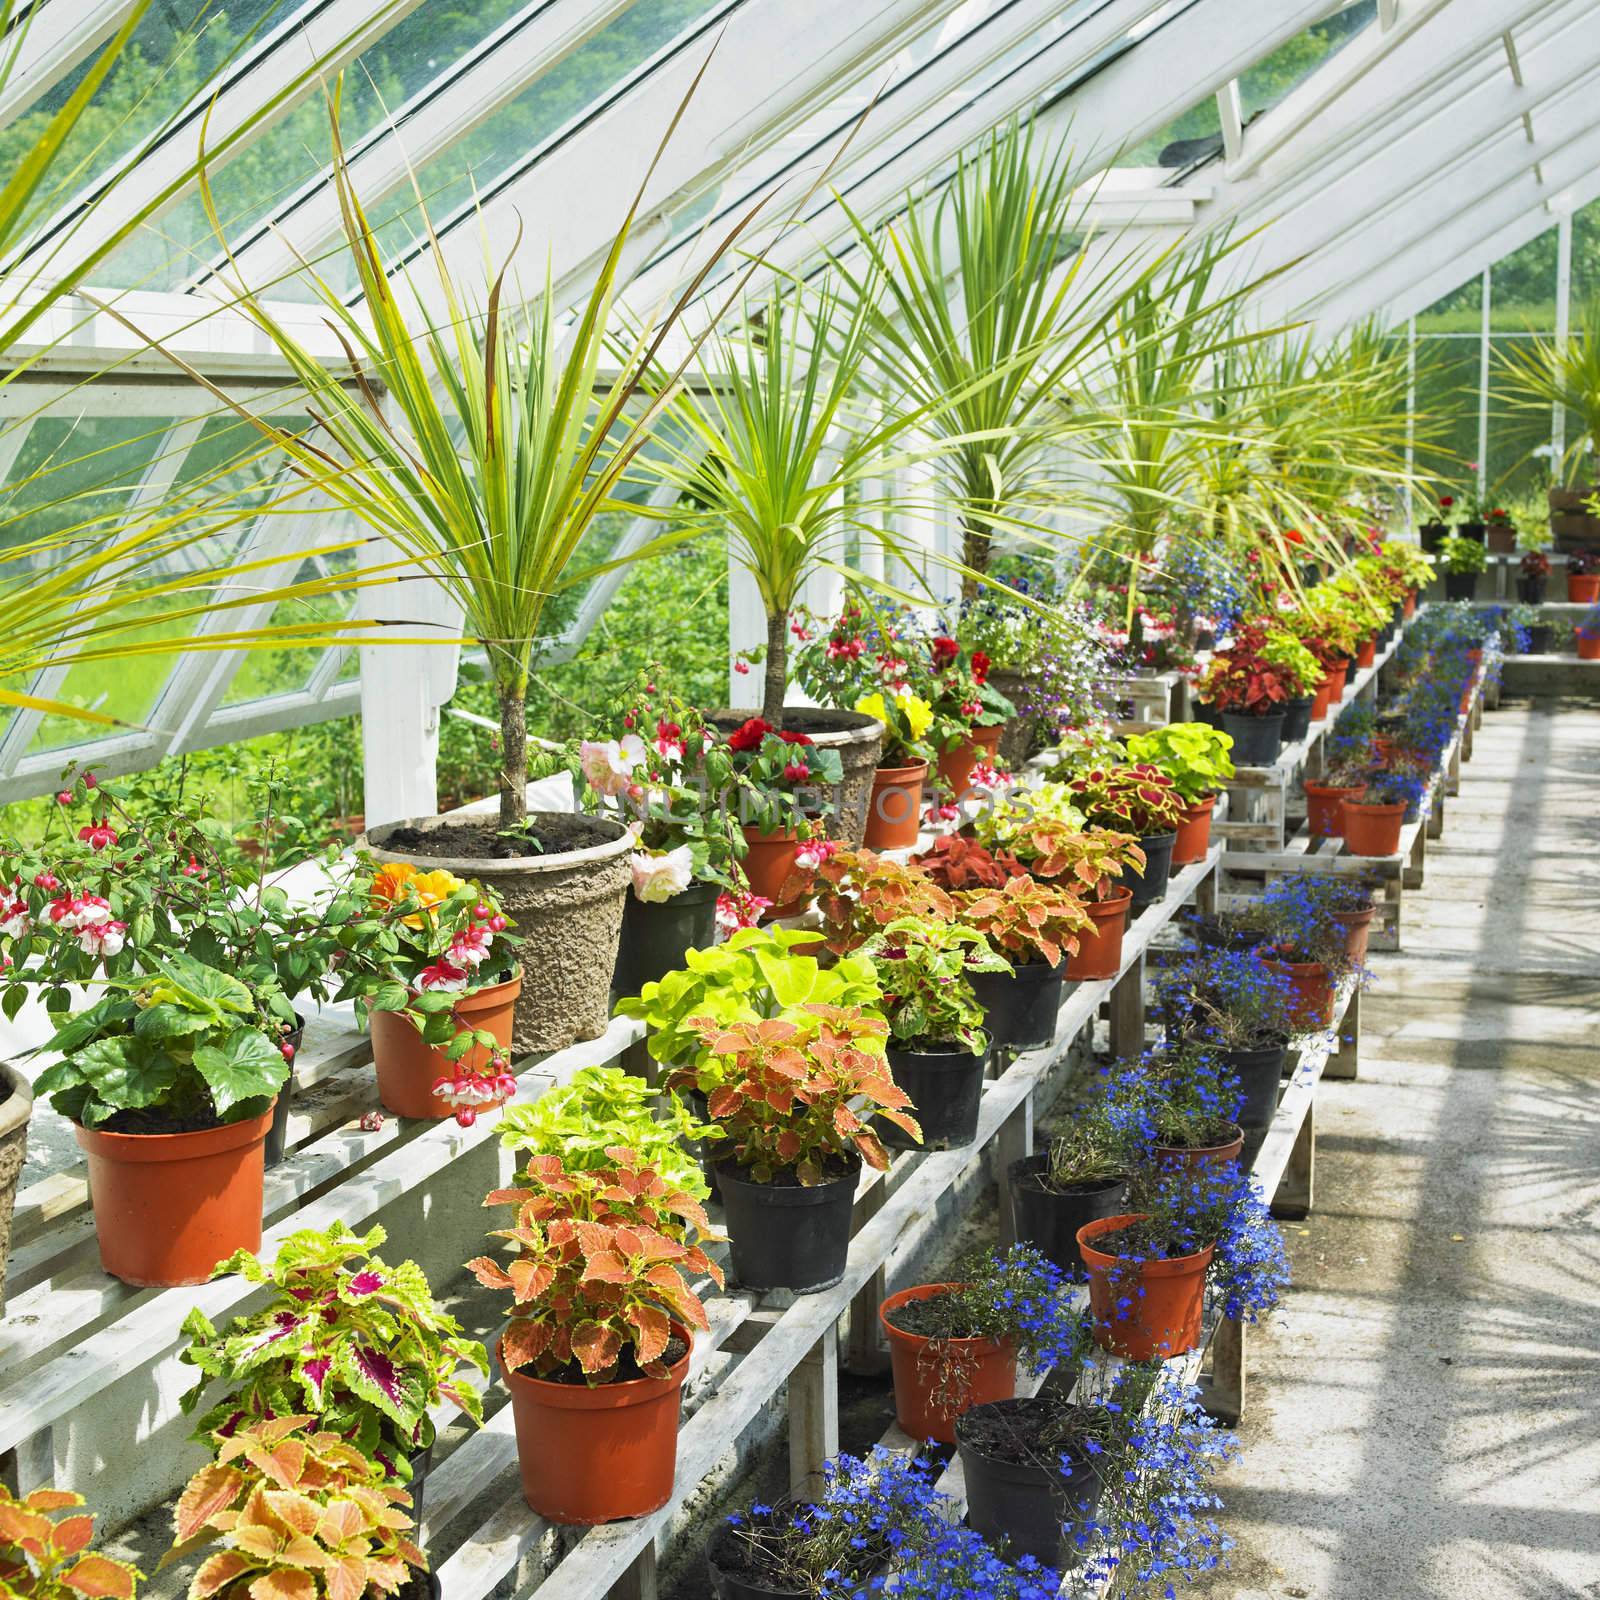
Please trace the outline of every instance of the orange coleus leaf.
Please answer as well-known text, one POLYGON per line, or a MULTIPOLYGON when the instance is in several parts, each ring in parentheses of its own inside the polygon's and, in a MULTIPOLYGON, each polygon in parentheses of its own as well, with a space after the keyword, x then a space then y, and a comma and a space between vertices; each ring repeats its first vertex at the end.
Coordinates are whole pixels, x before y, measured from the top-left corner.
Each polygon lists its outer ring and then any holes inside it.
POLYGON ((324 1571, 323 1580, 326 1600, 360 1600, 368 1584, 367 1561, 357 1556, 347 1556, 334 1559, 324 1571))
POLYGON ((36 1489, 29 1493, 21 1503, 29 1509, 36 1511, 53 1511, 71 1508, 85 1504, 85 1498, 80 1494, 51 1487, 36 1489))
POLYGON ((272 1511, 293 1533, 305 1535, 316 1534, 323 1512, 317 1502, 306 1495, 295 1491, 274 1490, 266 1492, 265 1498, 272 1511))
POLYGON ((385 1557, 368 1560, 365 1564, 366 1575, 369 1584, 378 1588, 382 1593, 393 1594, 408 1580, 410 1573, 406 1563, 398 1559, 385 1557))
POLYGON ((503 1267, 490 1257, 480 1256, 467 1262, 466 1267, 484 1287, 492 1289, 508 1289, 513 1286, 511 1278, 503 1267))
POLYGON ((74 1554, 87 1547, 93 1535, 94 1517, 88 1513, 62 1519, 55 1524, 53 1540, 56 1550, 63 1555, 74 1554))
POLYGON ((88 1600, 132 1600, 138 1576, 137 1570, 132 1566, 97 1553, 82 1556, 62 1576, 61 1582, 88 1600))
POLYGON ((510 1281, 517 1303, 521 1304, 537 1298, 548 1288, 554 1277, 554 1269, 548 1265, 528 1258, 520 1258, 510 1263, 510 1281))
POLYGON ((616 1251, 600 1251, 587 1260, 581 1281, 585 1283, 595 1282, 616 1284, 627 1283, 631 1276, 626 1261, 616 1251))
POLYGON ((364 1531, 370 1512, 364 1512, 361 1506, 352 1499, 334 1498, 322 1508, 321 1519, 315 1531, 317 1537, 324 1545, 338 1546, 358 1536, 364 1531))
POLYGON ((656 1361, 666 1348, 670 1332, 670 1320, 665 1312, 655 1306, 635 1305, 627 1309, 625 1316, 635 1329, 638 1336, 635 1342, 635 1358, 641 1366, 656 1361))
POLYGON ((188 1592, 190 1600, 206 1600, 246 1571, 252 1569, 253 1563, 239 1551, 225 1550, 212 1555, 204 1561, 194 1576, 188 1592))
POLYGON ((310 1574, 304 1571, 279 1569, 266 1571, 247 1586, 252 1600, 316 1600, 316 1584, 310 1574))
POLYGON ((521 1188, 506 1188, 490 1191, 483 1201, 484 1207, 507 1204, 522 1205, 534 1198, 532 1192, 521 1188))
POLYGON ((712 1093, 708 1100, 708 1113, 715 1121, 733 1115, 743 1103, 743 1096, 735 1086, 725 1084, 712 1093))
POLYGON ((621 1350, 621 1337, 615 1328, 592 1320, 578 1324, 572 1331, 572 1351, 585 1372, 591 1374, 606 1371, 615 1365, 621 1350))
POLYGON ((513 1318, 506 1328, 502 1341, 502 1358, 506 1367, 513 1371, 537 1362, 551 1345, 552 1327, 544 1320, 527 1318, 513 1318))
POLYGON ((177 1502, 174 1513, 175 1539, 180 1543, 187 1541, 203 1530, 216 1514, 232 1506, 246 1482, 245 1473, 231 1466, 214 1463, 200 1469, 191 1479, 177 1502))
POLYGON ((780 1160, 787 1163, 796 1159, 803 1148, 803 1142, 797 1132, 791 1128, 786 1128, 779 1134, 776 1145, 776 1152, 780 1160))

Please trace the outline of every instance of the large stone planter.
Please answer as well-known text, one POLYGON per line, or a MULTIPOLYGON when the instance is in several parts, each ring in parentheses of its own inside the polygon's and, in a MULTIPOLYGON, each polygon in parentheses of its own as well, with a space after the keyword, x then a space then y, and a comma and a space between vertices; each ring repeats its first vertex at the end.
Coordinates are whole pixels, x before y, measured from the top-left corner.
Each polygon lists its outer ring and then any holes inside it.
MULTIPOLYGON (((828 836, 839 839, 852 849, 862 847, 884 727, 875 719, 857 712, 802 706, 784 706, 784 730, 805 733, 818 747, 838 750, 843 770, 842 781, 831 798, 832 814, 824 819, 828 836)), ((721 708, 709 713, 707 720, 725 735, 760 713, 756 711, 721 708)))
POLYGON ((1044 707, 1040 704, 1041 686, 1038 675, 991 669, 986 682, 1016 707, 1016 715, 1004 724, 999 746, 999 753, 1005 766, 1013 772, 1018 771, 1032 754, 1053 742, 1053 733, 1044 707))
POLYGON ((1595 492, 1592 486, 1573 489, 1552 488, 1547 492, 1551 515, 1550 522, 1555 549, 1565 551, 1600 544, 1600 519, 1584 513, 1584 503, 1595 492))
POLYGON ((550 1051, 602 1035, 608 1023, 610 980, 616 964, 625 896, 630 888, 631 836, 619 821, 570 813, 530 812, 534 826, 572 846, 540 855, 501 858, 472 854, 461 846, 491 841, 498 828, 498 814, 470 818, 456 814, 398 821, 372 830, 362 839, 378 861, 406 861, 426 869, 443 868, 464 879, 475 879, 495 891, 515 925, 524 979, 513 1022, 512 1049, 515 1056, 550 1051))
POLYGON ((6 1097, 0 1100, 0 1314, 4 1309, 4 1291, 15 1196, 25 1157, 28 1126, 34 1102, 31 1084, 11 1065, 0 1061, 0 1093, 6 1097))

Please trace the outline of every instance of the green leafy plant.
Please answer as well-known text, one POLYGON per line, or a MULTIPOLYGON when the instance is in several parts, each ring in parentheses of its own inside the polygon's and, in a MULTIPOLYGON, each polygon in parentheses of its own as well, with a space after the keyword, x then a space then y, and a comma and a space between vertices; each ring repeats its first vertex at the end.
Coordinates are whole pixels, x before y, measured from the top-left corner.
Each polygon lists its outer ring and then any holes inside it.
POLYGON ((1198 722, 1171 723, 1148 733, 1133 735, 1127 741, 1128 757, 1134 764, 1155 766, 1169 778, 1181 799, 1190 806, 1218 792, 1235 773, 1230 754, 1233 744, 1231 735, 1198 722))
POLYGON ((648 1050, 654 1060, 673 1067, 707 1058, 702 1033, 693 1024, 702 1017, 725 1023, 773 1016, 789 1008, 812 1004, 876 1008, 882 999, 873 963, 864 957, 848 955, 826 967, 817 957, 822 938, 814 931, 778 928, 737 929, 725 942, 706 949, 686 951, 685 966, 642 986, 640 995, 619 1000, 615 1014, 644 1021, 649 1029, 648 1050))
POLYGON ((1505 394, 1512 408, 1549 420, 1553 406, 1563 408, 1578 421, 1559 467, 1569 485, 1575 487, 1593 453, 1600 456, 1600 293, 1590 293, 1583 301, 1565 338, 1548 338, 1533 333, 1522 339, 1503 341, 1494 350, 1499 370, 1497 389, 1505 394))
POLYGON ((93 1513, 54 1517, 53 1512, 74 1511, 86 1503, 81 1494, 44 1487, 19 1498, 0 1483, 0 1595, 7 1600, 133 1600, 142 1575, 136 1567, 87 1549, 93 1534, 93 1513))
POLYGON ((1260 652, 1262 659, 1286 680, 1295 698, 1313 697, 1326 675, 1322 664, 1311 650, 1289 629, 1269 623, 1265 630, 1260 652))
POLYGON ((1129 833, 1141 839, 1173 831, 1182 819, 1184 806, 1173 780, 1164 772, 1147 764, 1090 769, 1069 781, 1067 786, 1090 822, 1107 829, 1129 833))
POLYGON ((1475 540, 1453 534, 1446 537, 1439 545, 1436 554, 1439 567, 1446 573, 1456 575, 1481 574, 1487 567, 1487 548, 1475 540))
POLYGON ((387 1237, 379 1225, 360 1236, 336 1220, 327 1231, 302 1230, 287 1237, 269 1266, 250 1251, 240 1251, 216 1267, 214 1278, 237 1273, 254 1285, 272 1287, 273 1297, 258 1311, 235 1318, 221 1334, 198 1307, 182 1323, 190 1342, 179 1358, 202 1373, 181 1404, 190 1413, 213 1383, 222 1382, 229 1391, 199 1418, 196 1438, 252 1426, 274 1417, 305 1411, 402 1480, 410 1480, 409 1456, 431 1445, 435 1432, 428 1408, 450 1400, 472 1421, 482 1424, 482 1400, 475 1386, 456 1377, 463 1364, 488 1375, 482 1344, 464 1337, 459 1322, 436 1305, 421 1267, 411 1260, 392 1267, 374 1253, 387 1237))
POLYGON ((703 1018, 696 1025, 711 1060, 699 1069, 681 1069, 668 1081, 675 1087, 697 1087, 707 1095, 710 1113, 722 1127, 734 1157, 756 1183, 770 1183, 778 1173, 791 1173, 803 1187, 821 1185, 853 1155, 881 1170, 889 1166, 888 1153, 870 1123, 880 1115, 920 1141, 920 1127, 908 1111, 911 1101, 890 1076, 884 1053, 888 1024, 853 1007, 810 1005, 768 1019, 723 1025, 703 1018))
POLYGON ((1110 1115, 1108 1101, 1097 1096, 1081 1106, 1074 1107, 1065 1126, 1050 1139, 1043 1180, 1048 1188, 1058 1193, 1103 1186, 1127 1175, 1136 1157, 1126 1130, 1118 1126, 1110 1115))
POLYGON ((513 1303, 500 1351, 508 1372, 532 1366, 538 1376, 548 1376, 576 1361, 586 1382, 595 1385, 615 1379, 625 1353, 648 1376, 663 1377, 673 1318, 689 1329, 708 1329, 707 1313, 683 1273, 705 1274, 720 1286, 723 1275, 698 1242, 714 1238, 699 1199, 670 1187, 655 1169, 639 1161, 632 1150, 613 1148, 611 1166, 571 1170, 557 1154, 533 1155, 519 1187, 490 1192, 484 1204, 516 1206, 515 1224, 490 1233, 518 1247, 508 1267, 481 1256, 466 1265, 486 1288, 512 1291, 513 1303))
POLYGON ((983 934, 992 946, 1006 955, 1015 966, 1041 961, 1051 966, 1058 965, 1064 955, 1076 954, 1079 934, 1094 926, 1079 897, 1058 885, 1041 883, 1030 877, 1013 878, 999 887, 962 891, 955 896, 957 922, 983 934))
POLYGON ((974 929, 916 916, 896 918, 863 947, 863 953, 873 960, 882 990, 891 1039, 905 1047, 925 1049, 954 1044, 974 1054, 983 1055, 988 1043, 983 1028, 985 1010, 976 1000, 968 975, 975 971, 1010 972, 1010 963, 990 947, 985 937, 974 929))
POLYGON ((103 981, 108 993, 60 1026, 40 1051, 63 1057, 34 1080, 37 1092, 49 1095, 56 1111, 89 1129, 117 1123, 113 1131, 137 1131, 156 1117, 199 1128, 261 1115, 288 1078, 289 1064, 245 983, 179 952, 153 963, 153 972, 103 981))
POLYGON ((387 1482, 383 1466, 331 1430, 316 1429, 311 1415, 288 1415, 265 1420, 215 1442, 215 1459, 192 1476, 174 1510, 174 1542, 157 1570, 219 1540, 225 1546, 201 1563, 189 1587, 189 1600, 260 1600, 265 1595, 290 1600, 356 1600, 371 1593, 394 1594, 428 1563, 410 1536, 409 1493, 387 1482))
POLYGON ((532 1102, 508 1107, 500 1121, 501 1143, 508 1150, 560 1155, 567 1170, 590 1170, 611 1165, 610 1150, 621 1147, 633 1150, 641 1163, 657 1170, 667 1185, 703 1200, 710 1194, 698 1161, 689 1153, 688 1142, 716 1136, 716 1127, 699 1121, 674 1093, 659 1091, 641 1077, 615 1066, 581 1067, 568 1082, 552 1087, 532 1102))

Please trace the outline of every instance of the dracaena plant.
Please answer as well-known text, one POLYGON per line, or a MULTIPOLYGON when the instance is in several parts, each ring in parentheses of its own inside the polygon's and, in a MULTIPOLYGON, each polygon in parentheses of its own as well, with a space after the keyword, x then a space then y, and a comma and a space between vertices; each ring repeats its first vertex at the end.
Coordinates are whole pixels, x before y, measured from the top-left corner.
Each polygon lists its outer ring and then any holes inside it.
POLYGON ((193 1475, 174 1509, 174 1541, 157 1570, 221 1540, 223 1548, 210 1554, 197 1569, 188 1591, 189 1600, 259 1600, 268 1595, 290 1600, 360 1600, 364 1595, 397 1593, 428 1562, 411 1537, 410 1494, 388 1481, 383 1465, 332 1430, 318 1429, 313 1415, 292 1414, 265 1420, 215 1441, 215 1459, 193 1475))
POLYGON ((55 1110, 83 1126, 121 1132, 170 1131, 172 1120, 189 1129, 239 1121, 265 1113, 289 1075, 289 1063, 276 1040, 277 1029, 244 982, 182 953, 152 963, 152 972, 104 980, 105 994, 78 1015, 69 1018, 39 1050, 62 1057, 35 1079, 35 1090, 50 1096, 55 1110))
POLYGON ((682 1070, 669 1081, 676 1086, 697 1086, 708 1094, 708 1107, 730 1143, 733 1157, 757 1183, 770 1183, 778 1173, 791 1173, 803 1187, 827 1182, 854 1155, 880 1171, 888 1166, 888 1153, 870 1124, 880 1115, 920 1141, 920 1127, 909 1112, 912 1102, 890 1075, 884 1052, 888 1026, 881 1016, 864 1014, 859 1008, 815 1005, 786 1011, 776 1018, 724 1026, 708 1019, 698 1025, 712 1062, 698 1073, 682 1070))
POLYGON ((243 1250, 218 1265, 214 1277, 238 1272, 253 1285, 272 1287, 272 1298, 260 1310, 236 1319, 221 1333, 198 1308, 191 1310, 182 1327, 190 1341, 179 1358, 202 1373, 181 1404, 190 1413, 215 1382, 228 1390, 198 1421, 196 1438, 293 1413, 307 1412, 403 1480, 410 1479, 409 1457, 434 1442, 428 1409, 448 1399, 477 1424, 482 1422, 482 1399, 473 1384, 456 1377, 464 1364, 487 1375, 486 1354, 434 1300, 422 1269, 411 1260, 392 1267, 374 1254, 387 1235, 378 1225, 362 1237, 337 1221, 326 1231, 306 1230, 289 1235, 269 1265, 243 1250))
POLYGON ((1079 936, 1094 925, 1080 898, 1062 886, 1042 883, 1028 876, 1011 879, 999 888, 963 891, 955 896, 957 922, 981 933, 1016 966, 1043 962, 1053 967, 1078 950, 1079 936))
POLYGON ((772 1016, 787 1008, 814 1003, 875 1008, 881 996, 871 961, 849 955, 825 967, 818 959, 822 939, 816 931, 772 927, 737 930, 724 942, 706 949, 685 951, 685 966, 642 986, 640 995, 618 1001, 616 1014, 644 1021, 649 1029, 648 1049, 653 1059, 670 1067, 705 1060, 706 1048, 694 1020, 703 1017, 726 1023, 772 1016))
POLYGON ((0 1595, 7 1600, 133 1600, 143 1575, 132 1565, 90 1550, 94 1516, 76 1511, 86 1503, 81 1494, 43 1487, 19 1498, 0 1483, 0 1595))
POLYGON ((783 892, 788 899, 794 892, 815 894, 828 950, 842 956, 854 950, 899 916, 918 915, 934 920, 950 920, 954 906, 948 894, 917 867, 902 864, 868 849, 833 851, 811 871, 793 876, 783 892))
POLYGON ((976 998, 968 975, 976 971, 1009 972, 1011 966, 976 929, 910 915, 893 920, 863 947, 863 953, 874 961, 883 993, 891 1040, 910 1049, 933 1049, 954 1044, 975 1055, 983 1055, 988 1043, 983 1027, 985 1011, 976 998))
POLYGON ((1146 838, 1174 831, 1183 817, 1184 804, 1170 776, 1146 763, 1092 769, 1070 780, 1068 786, 1088 820, 1097 826, 1146 838))
POLYGON ((721 1286, 722 1271, 705 1253, 700 1242, 714 1238, 700 1200, 685 1190, 672 1188, 658 1171, 625 1147, 613 1147, 610 1166, 574 1170, 556 1154, 533 1155, 519 1187, 490 1192, 484 1205, 516 1207, 514 1225, 490 1233, 517 1248, 505 1265, 485 1255, 466 1264, 485 1288, 510 1291, 514 1300, 500 1350, 508 1373, 530 1367, 545 1378, 576 1363, 590 1385, 616 1380, 624 1355, 649 1377, 667 1376, 666 1354, 675 1321, 687 1330, 709 1328, 707 1313, 684 1273, 704 1274, 721 1286))
POLYGON ((911 862, 941 889, 950 892, 974 888, 996 888, 1012 878, 1027 875, 1027 870, 1016 856, 999 847, 992 851, 961 833, 938 836, 927 850, 913 857, 911 862))

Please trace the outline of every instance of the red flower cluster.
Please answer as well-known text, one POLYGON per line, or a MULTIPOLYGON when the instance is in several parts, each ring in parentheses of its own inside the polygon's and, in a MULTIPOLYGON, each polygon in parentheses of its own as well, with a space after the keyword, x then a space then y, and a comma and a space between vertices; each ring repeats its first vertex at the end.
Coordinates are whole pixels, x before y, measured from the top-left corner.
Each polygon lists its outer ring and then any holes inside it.
POLYGON ((757 749, 769 732, 775 731, 770 723, 759 717, 754 717, 749 719, 730 735, 728 741, 730 749, 739 752, 749 752, 757 749))
POLYGON ((973 676, 978 685, 983 685, 986 681, 991 664, 991 660, 985 651, 973 650, 971 657, 971 667, 973 676))
POLYGON ((953 663, 959 655, 960 649, 958 642, 952 637, 940 635, 932 637, 930 644, 934 666, 936 670, 942 671, 953 663))

